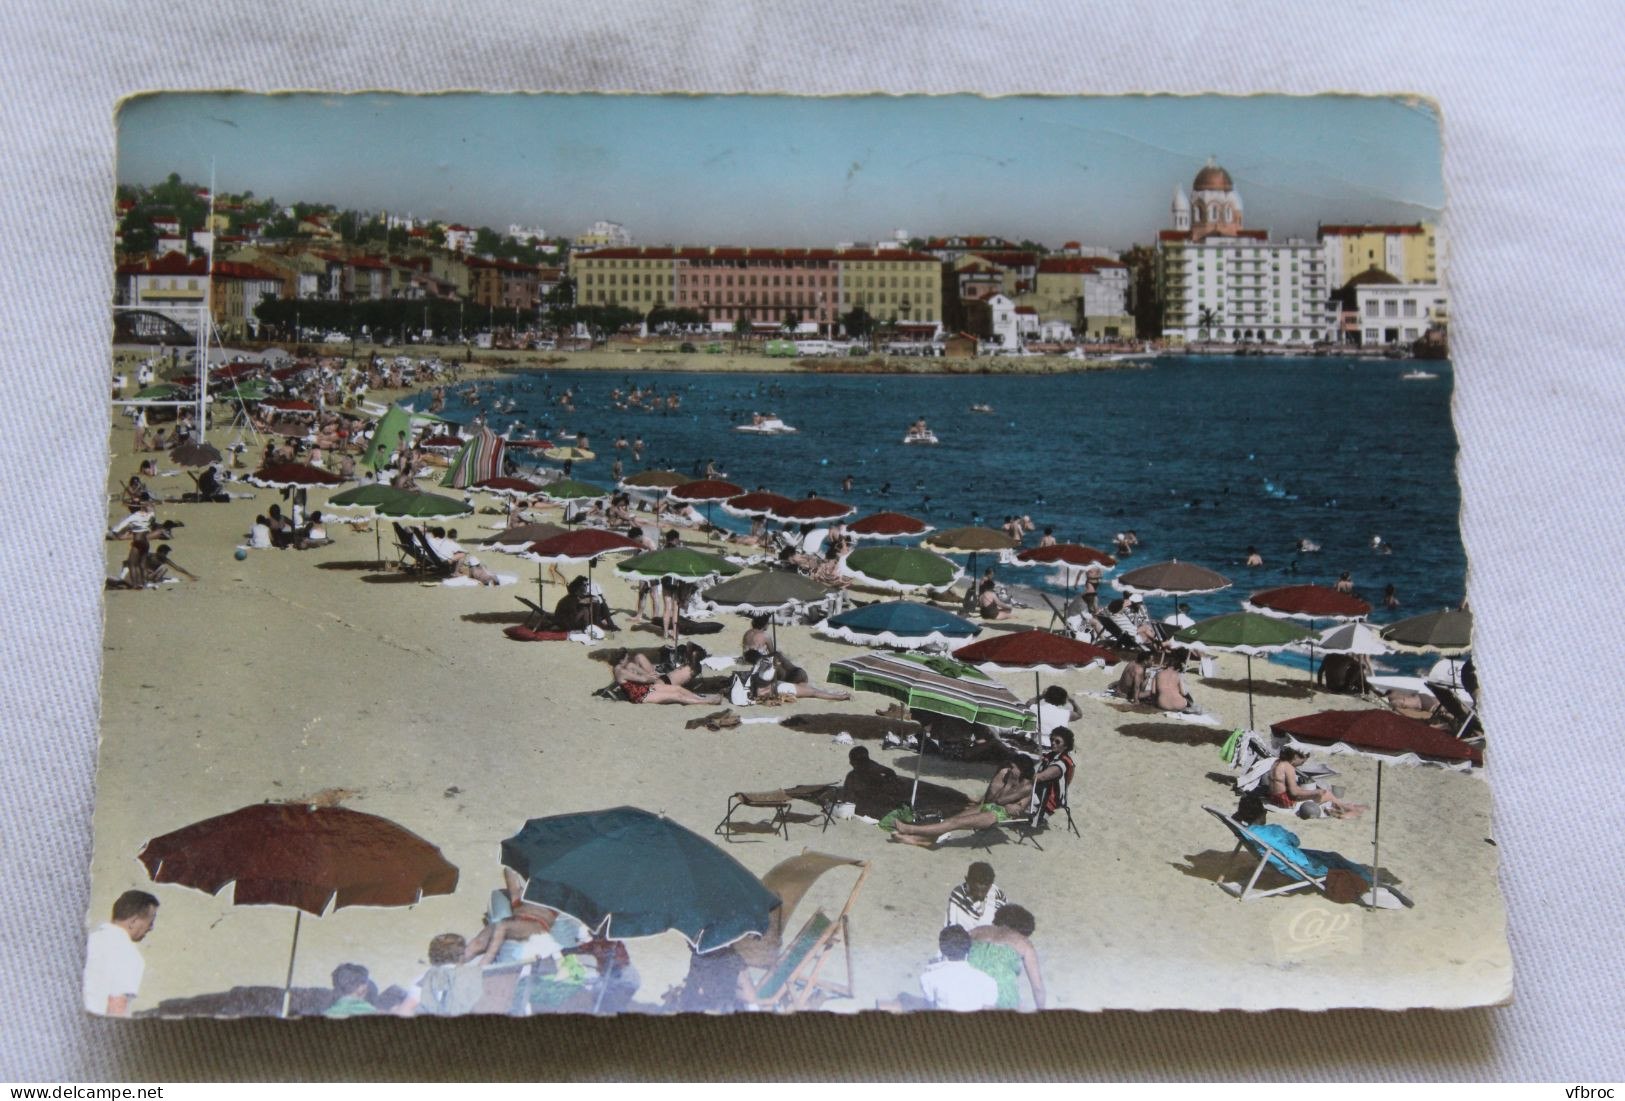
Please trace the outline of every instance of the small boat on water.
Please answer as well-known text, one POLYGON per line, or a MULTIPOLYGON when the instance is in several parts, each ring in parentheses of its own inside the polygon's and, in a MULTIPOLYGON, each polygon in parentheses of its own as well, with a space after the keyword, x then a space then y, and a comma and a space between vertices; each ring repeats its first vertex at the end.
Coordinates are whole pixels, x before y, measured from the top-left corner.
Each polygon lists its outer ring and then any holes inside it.
POLYGON ((901 442, 906 445, 936 445, 940 442, 937 436, 929 430, 922 432, 910 432, 905 435, 901 442))
POLYGON ((969 411, 973 413, 984 414, 993 414, 995 411, 993 407, 985 403, 977 403, 969 406, 969 411))
POLYGON ((776 416, 770 414, 766 416, 755 416, 750 424, 733 426, 735 431, 761 435, 782 435, 798 433, 798 429, 788 425, 776 416))
POLYGON ((1423 370, 1419 368, 1414 368, 1399 377, 1403 380, 1418 380, 1435 379, 1439 377, 1437 373, 1423 370))

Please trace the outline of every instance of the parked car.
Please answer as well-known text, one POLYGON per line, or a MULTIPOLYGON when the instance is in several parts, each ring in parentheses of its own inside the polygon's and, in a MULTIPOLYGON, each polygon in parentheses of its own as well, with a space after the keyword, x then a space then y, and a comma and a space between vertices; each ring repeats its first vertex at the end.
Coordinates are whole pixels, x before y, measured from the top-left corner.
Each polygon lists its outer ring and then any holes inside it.
POLYGON ((684 353, 697 353, 697 348, 695 344, 691 342, 683 342, 679 347, 679 352, 684 353))

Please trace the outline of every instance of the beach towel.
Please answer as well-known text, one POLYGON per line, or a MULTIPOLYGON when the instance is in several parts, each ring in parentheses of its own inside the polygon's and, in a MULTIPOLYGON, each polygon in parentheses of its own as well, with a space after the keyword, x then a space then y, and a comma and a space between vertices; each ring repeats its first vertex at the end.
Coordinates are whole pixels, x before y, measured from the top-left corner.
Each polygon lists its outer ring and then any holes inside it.
MULTIPOLYGON (((478 587, 482 584, 471 577, 461 576, 456 576, 442 580, 440 584, 447 587, 478 587)), ((516 584, 519 578, 515 575, 505 574, 495 574, 498 587, 516 584)))
POLYGON ((505 628, 503 633, 508 637, 517 641, 533 642, 538 641, 563 641, 569 639, 569 633, 561 631, 545 631, 533 630, 521 625, 516 625, 505 628))
POLYGON ((1213 727, 1218 727, 1222 725, 1216 717, 1205 713, 1181 711, 1163 711, 1159 712, 1163 717, 1192 724, 1213 727))
POLYGON ((718 670, 730 668, 738 664, 740 660, 736 655, 712 655, 703 659, 701 664, 705 669, 718 670))

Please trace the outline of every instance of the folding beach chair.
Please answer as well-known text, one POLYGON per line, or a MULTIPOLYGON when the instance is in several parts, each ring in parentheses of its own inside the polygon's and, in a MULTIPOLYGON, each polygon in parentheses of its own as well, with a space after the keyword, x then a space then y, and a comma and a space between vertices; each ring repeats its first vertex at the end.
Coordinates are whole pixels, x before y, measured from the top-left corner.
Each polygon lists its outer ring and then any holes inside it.
POLYGON ((850 912, 871 868, 870 862, 806 851, 778 864, 763 877, 763 883, 783 900, 769 935, 753 946, 749 938, 736 946, 750 967, 759 967, 758 953, 778 947, 786 919, 809 887, 823 873, 836 866, 851 866, 861 869, 841 910, 833 919, 822 908, 815 911, 792 940, 765 961, 766 974, 752 986, 755 1004, 781 1011, 801 1010, 830 997, 852 997, 855 986, 850 940, 850 912), (822 975, 825 962, 838 950, 845 956, 845 982, 822 975))
POLYGON ((1230 815, 1210 805, 1202 808, 1223 823, 1238 840, 1230 856, 1230 864, 1215 882, 1220 889, 1242 901, 1289 893, 1310 887, 1326 896, 1325 875, 1314 875, 1291 858, 1250 833, 1230 815), (1227 882, 1225 878, 1243 847, 1258 858, 1256 866, 1244 885, 1241 881, 1227 882), (1273 866, 1289 878, 1292 882, 1267 890, 1257 890, 1256 885, 1266 866, 1273 866))
MULTIPOLYGON (((734 821, 735 813, 743 809, 771 810, 773 814, 768 824, 770 833, 780 833, 789 841, 788 829, 792 802, 798 800, 812 803, 818 807, 823 819, 821 833, 828 828, 839 793, 838 784, 812 784, 765 792, 734 792, 729 798, 725 815, 713 832, 731 843, 736 832, 744 832, 742 823, 734 821)), ((751 823, 756 827, 762 823, 751 823)))
POLYGON ((978 831, 976 835, 981 841, 981 847, 990 850, 992 837, 1006 830, 1016 833, 1018 845, 1031 841, 1036 850, 1044 851, 1036 835, 1047 828, 1047 820, 1053 812, 1046 809, 1048 793, 1053 789, 1058 789, 1059 801, 1055 809, 1065 813, 1068 830, 1081 839, 1081 835, 1070 812, 1067 793, 1058 780, 1054 780, 1035 785, 1028 806, 1028 811, 1025 816, 1013 818, 978 831))
POLYGON ((535 631, 547 628, 552 621, 553 616, 538 604, 522 596, 514 597, 530 611, 523 625, 525 629, 535 631))
POLYGON ((1434 715, 1447 715, 1451 722, 1453 736, 1460 740, 1470 740, 1482 737, 1484 732, 1476 708, 1476 703, 1469 703, 1461 697, 1453 687, 1440 683, 1428 681, 1426 687, 1439 703, 1434 715))

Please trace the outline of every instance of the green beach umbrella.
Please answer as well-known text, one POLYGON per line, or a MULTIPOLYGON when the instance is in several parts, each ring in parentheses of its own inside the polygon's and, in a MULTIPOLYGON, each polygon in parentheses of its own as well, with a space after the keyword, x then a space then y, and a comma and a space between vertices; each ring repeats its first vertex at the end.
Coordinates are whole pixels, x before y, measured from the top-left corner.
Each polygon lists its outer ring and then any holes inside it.
POLYGON ((183 392, 183 387, 167 384, 157 384, 138 391, 134 396, 134 400, 170 400, 183 392))
POLYGON ((556 502, 605 499, 610 496, 609 491, 599 486, 571 479, 562 479, 542 486, 540 492, 544 496, 556 502))
POLYGON ((741 572, 741 568, 720 557, 684 547, 670 547, 648 552, 618 564, 615 572, 623 578, 639 581, 670 579, 681 581, 696 581, 713 576, 732 576, 741 572))
MULTIPOLYGON (((346 489, 329 497, 327 506, 337 508, 377 509, 381 506, 412 495, 406 491, 381 483, 371 483, 346 489)), ((381 532, 378 525, 374 524, 375 542, 375 551, 381 566, 383 562, 381 548, 381 532)))
POLYGON ((623 479, 620 485, 628 487, 672 489, 695 480, 672 470, 651 469, 633 474, 623 479))
POLYGON ((398 406, 391 406, 378 423, 360 464, 370 470, 377 471, 387 466, 398 448, 410 440, 411 422, 408 413, 398 406))
POLYGON ((1295 643, 1313 637, 1310 630, 1287 620, 1244 611, 1209 618, 1176 632, 1170 640, 1171 644, 1202 652, 1227 652, 1243 654, 1247 658, 1248 680, 1249 728, 1254 725, 1251 662, 1253 656, 1278 652, 1295 643))
POLYGON ((1410 617, 1381 628, 1381 637, 1395 649, 1420 653, 1460 654, 1471 648, 1472 616, 1469 611, 1448 609, 1410 617))
POLYGON ((392 519, 414 518, 419 519, 441 519, 458 517, 472 512, 471 506, 461 500, 437 494, 405 491, 399 491, 399 496, 373 506, 377 515, 392 519))
POLYGON ((923 589, 946 589, 964 575, 953 562, 933 552, 914 547, 888 545, 862 548, 851 552, 841 565, 841 573, 865 585, 896 592, 911 592, 923 589))
POLYGON ((812 603, 825 599, 832 591, 830 587, 797 573, 781 570, 773 570, 743 575, 710 588, 704 593, 705 599, 720 611, 752 613, 773 612, 795 603, 812 603))
POLYGON ((263 380, 254 379, 228 390, 212 392, 211 396, 216 400, 225 401, 257 401, 267 397, 270 391, 267 384, 263 380))

